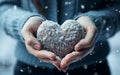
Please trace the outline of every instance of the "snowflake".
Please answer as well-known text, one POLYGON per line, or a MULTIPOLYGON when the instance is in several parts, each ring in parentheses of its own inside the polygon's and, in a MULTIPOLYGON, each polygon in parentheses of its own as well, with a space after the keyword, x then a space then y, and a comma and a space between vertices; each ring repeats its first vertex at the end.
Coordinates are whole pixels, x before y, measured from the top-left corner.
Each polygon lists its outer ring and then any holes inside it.
POLYGON ((42 62, 40 59, 40 64, 42 62))
POLYGON ((93 51, 89 54, 92 55, 96 53, 93 51))
POLYGON ((85 70, 86 69, 88 68, 88 65, 85 65, 83 66, 85 70))
POLYGON ((108 22, 104 19, 103 22, 104 25, 108 22))
POLYGON ((99 61, 99 63, 102 63, 102 61, 99 61))
POLYGON ((68 5, 69 5, 73 2, 67 1, 63 4, 68 5))
POLYGON ((45 9, 48 9, 48 6, 45 6, 45 9))
POLYGON ((115 9, 115 11, 118 11, 118 9, 115 9))
POLYGON ((69 75, 69 73, 66 73, 66 75, 69 75))
POLYGON ((80 8, 85 9, 85 6, 83 5, 80 6, 82 7, 80 8))
POLYGON ((36 68, 39 66, 35 65, 33 66, 36 68))
POLYGON ((110 30, 109 27, 106 27, 106 31, 109 31, 110 30))
POLYGON ((13 9, 16 10, 17 8, 16 4, 15 6, 14 4, 13 9))
POLYGON ((71 2, 67 3, 69 4, 73 3, 71 2))
POLYGON ((68 5, 68 1, 67 1, 63 4, 68 5))
POLYGON ((25 70, 21 69, 20 68, 20 72, 23 72, 25 70))
POLYGON ((103 43, 100 43, 100 45, 103 45, 103 43))
POLYGON ((120 13, 120 9, 118 12, 120 13))
POLYGON ((116 51, 117 53, 120 52, 120 50, 118 48, 116 51))
POLYGON ((114 49, 114 54, 119 54, 120 50, 120 49, 116 49, 115 51, 114 49))
POLYGON ((65 16, 68 16, 68 13, 65 13, 65 16))

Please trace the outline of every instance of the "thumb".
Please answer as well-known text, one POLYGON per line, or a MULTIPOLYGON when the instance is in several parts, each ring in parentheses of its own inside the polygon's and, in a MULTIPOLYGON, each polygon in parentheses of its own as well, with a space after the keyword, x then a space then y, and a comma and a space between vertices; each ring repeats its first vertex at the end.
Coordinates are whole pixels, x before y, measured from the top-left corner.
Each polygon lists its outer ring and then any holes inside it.
POLYGON ((31 47, 36 50, 40 50, 41 48, 41 44, 39 42, 35 37, 30 31, 25 31, 27 32, 23 32, 22 35, 25 41, 25 44, 29 45, 31 47))

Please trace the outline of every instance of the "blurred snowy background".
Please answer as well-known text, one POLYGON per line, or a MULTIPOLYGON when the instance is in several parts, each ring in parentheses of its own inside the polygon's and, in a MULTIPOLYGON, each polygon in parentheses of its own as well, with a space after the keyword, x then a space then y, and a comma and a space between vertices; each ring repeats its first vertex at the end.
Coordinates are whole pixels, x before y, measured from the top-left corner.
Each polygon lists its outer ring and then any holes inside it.
MULTIPOLYGON (((5 34, 2 30, 1 28, 0 31, 0 75, 13 75, 13 68, 15 64, 16 60, 14 54, 14 48, 16 44, 16 41, 10 37, 6 35, 5 34)), ((120 32, 118 32, 115 36, 109 39, 109 41, 111 48, 111 52, 108 57, 109 64, 111 71, 112 75, 120 75, 120 57, 119 59, 120 55, 120 32)))

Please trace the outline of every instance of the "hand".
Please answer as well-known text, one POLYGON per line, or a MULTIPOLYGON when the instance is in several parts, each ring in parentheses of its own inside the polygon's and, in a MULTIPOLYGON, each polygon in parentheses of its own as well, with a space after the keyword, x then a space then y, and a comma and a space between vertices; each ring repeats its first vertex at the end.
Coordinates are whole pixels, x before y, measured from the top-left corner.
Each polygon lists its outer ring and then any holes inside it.
POLYGON ((37 30, 39 26, 43 21, 40 17, 36 16, 29 18, 23 27, 21 31, 21 33, 24 39, 26 47, 29 53, 46 62, 51 63, 57 67, 58 68, 59 68, 60 60, 57 56, 56 58, 56 55, 53 53, 45 50, 41 50, 41 45, 37 39, 35 37, 37 30))
POLYGON ((74 50, 75 48, 75 51, 71 53, 70 53, 63 58, 61 62, 60 67, 63 71, 65 71, 69 65, 70 64, 79 60, 80 60, 91 52, 92 52, 93 48, 94 48, 94 44, 96 37, 97 33, 97 29, 95 25, 89 17, 85 16, 78 18, 77 21, 78 22, 82 25, 86 32, 85 38, 81 39, 75 46, 74 50))

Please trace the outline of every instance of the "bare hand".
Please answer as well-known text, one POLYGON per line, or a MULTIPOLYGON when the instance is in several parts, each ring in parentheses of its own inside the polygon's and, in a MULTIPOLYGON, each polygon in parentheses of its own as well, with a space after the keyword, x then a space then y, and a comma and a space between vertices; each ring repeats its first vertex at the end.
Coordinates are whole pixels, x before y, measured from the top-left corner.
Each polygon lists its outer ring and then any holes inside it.
POLYGON ((84 38, 81 40, 76 44, 74 50, 75 48, 75 51, 71 53, 70 53, 63 58, 61 62, 60 67, 63 71, 65 71, 69 65, 70 64, 79 60, 80 60, 91 52, 92 52, 92 51, 94 47, 94 43, 96 39, 97 31, 97 29, 95 25, 89 17, 85 16, 78 18, 77 20, 84 28, 86 32, 85 38, 84 38))
POLYGON ((24 39, 26 47, 29 53, 37 57, 37 58, 42 60, 43 61, 48 62, 46 63, 51 63, 57 67, 59 70, 60 60, 57 56, 56 58, 56 55, 53 53, 45 50, 41 50, 41 45, 37 39, 35 37, 37 30, 39 26, 43 21, 40 17, 36 16, 29 18, 23 27, 23 30, 22 28, 21 33, 24 39))

